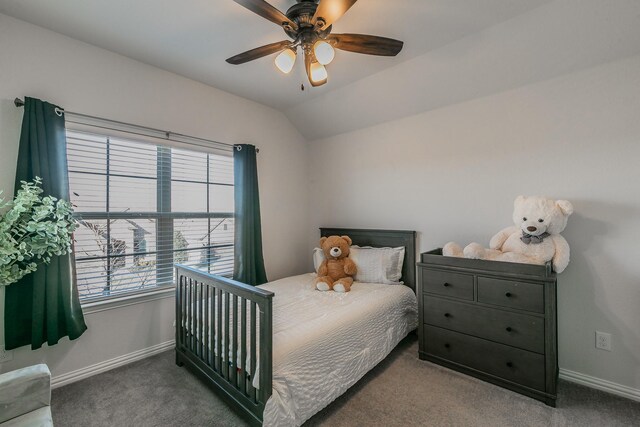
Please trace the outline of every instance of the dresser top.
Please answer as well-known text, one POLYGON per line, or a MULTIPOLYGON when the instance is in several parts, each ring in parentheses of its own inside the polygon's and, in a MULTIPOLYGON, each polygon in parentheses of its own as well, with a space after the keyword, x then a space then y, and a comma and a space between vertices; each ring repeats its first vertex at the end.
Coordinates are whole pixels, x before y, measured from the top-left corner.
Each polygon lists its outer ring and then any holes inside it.
POLYGON ((447 268, 466 269, 472 271, 507 274, 517 276, 530 276, 537 279, 552 280, 556 280, 556 273, 553 271, 551 262, 548 262, 544 265, 537 265, 486 260, 470 259, 464 258, 443 256, 441 247, 427 252, 422 253, 420 259, 422 263, 432 266, 437 266, 447 268))

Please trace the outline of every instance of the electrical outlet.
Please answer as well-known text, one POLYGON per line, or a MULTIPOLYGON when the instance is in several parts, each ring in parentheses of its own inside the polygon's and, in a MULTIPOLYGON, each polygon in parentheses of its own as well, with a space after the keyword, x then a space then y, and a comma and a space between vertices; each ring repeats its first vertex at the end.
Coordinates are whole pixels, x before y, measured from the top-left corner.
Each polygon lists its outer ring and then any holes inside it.
POLYGON ((607 333, 596 331, 596 348, 608 351, 612 351, 612 337, 610 333, 607 333))
POLYGON ((2 363, 10 361, 13 359, 13 350, 5 350, 4 346, 3 346, 1 347, 0 348, 0 363, 2 363))

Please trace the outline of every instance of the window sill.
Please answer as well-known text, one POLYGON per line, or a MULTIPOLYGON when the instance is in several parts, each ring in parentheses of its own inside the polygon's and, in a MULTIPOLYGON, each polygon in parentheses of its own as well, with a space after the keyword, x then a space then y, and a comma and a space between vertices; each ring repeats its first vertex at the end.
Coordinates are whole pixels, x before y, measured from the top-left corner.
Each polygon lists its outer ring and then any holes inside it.
POLYGON ((83 303, 81 306, 84 315, 110 310, 133 305, 140 304, 156 300, 173 297, 175 293, 175 286, 166 286, 161 289, 130 295, 125 295, 118 297, 106 299, 98 301, 83 303))

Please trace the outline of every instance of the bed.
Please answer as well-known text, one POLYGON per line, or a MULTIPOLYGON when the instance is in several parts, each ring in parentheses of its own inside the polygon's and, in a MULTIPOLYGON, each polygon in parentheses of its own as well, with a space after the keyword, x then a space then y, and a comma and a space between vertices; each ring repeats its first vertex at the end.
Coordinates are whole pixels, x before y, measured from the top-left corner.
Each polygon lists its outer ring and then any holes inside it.
POLYGON ((352 229, 320 228, 321 235, 350 235, 354 245, 380 247, 405 247, 402 275, 403 285, 390 285, 356 282, 348 294, 316 291, 313 286, 314 273, 295 276, 254 287, 187 267, 177 265, 176 313, 176 364, 184 365, 204 380, 253 425, 281 426, 301 424, 341 395, 384 358, 417 324, 417 302, 415 294, 415 232, 352 229))

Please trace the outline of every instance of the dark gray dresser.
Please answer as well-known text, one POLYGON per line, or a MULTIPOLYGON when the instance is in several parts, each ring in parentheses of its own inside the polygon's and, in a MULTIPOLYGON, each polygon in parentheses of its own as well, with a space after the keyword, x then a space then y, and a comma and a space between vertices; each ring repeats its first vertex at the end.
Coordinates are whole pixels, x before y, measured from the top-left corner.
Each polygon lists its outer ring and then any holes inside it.
POLYGON ((558 369, 557 356, 556 275, 552 271, 550 263, 544 266, 448 257, 442 256, 441 249, 423 253, 418 264, 419 338, 419 355, 421 359, 430 361, 493 383, 542 401, 551 406, 555 406, 558 369))

